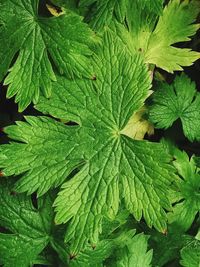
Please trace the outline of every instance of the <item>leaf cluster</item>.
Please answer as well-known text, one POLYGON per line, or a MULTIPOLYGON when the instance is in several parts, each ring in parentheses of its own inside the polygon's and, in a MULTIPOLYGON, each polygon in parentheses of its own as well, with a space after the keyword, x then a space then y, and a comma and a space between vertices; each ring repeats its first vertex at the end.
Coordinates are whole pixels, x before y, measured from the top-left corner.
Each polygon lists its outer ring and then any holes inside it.
POLYGON ((198 17, 200 10, 200 1, 126 0, 56 0, 43 2, 38 0, 0 0, 0 79, 7 91, 6 98, 13 98, 23 116, 21 120, 4 128, 9 141, 0 145, 0 265, 7 267, 24 267, 40 265, 66 267, 104 267, 126 267, 175 266, 196 267, 200 266, 200 155, 184 148, 170 133, 179 121, 179 129, 190 148, 200 141, 200 96, 198 86, 184 70, 200 58, 200 53, 195 49, 196 34, 199 28, 198 17))

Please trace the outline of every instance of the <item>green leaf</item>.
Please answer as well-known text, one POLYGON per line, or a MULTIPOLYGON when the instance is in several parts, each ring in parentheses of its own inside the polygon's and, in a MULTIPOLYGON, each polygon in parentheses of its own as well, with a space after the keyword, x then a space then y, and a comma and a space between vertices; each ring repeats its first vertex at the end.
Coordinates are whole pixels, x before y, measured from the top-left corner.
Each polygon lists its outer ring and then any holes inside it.
POLYGON ((200 210, 200 186, 199 188, 200 180, 200 175, 196 166, 193 158, 189 159, 188 155, 184 152, 181 151, 174 147, 173 155, 175 159, 174 164, 182 180, 179 180, 178 187, 178 193, 177 191, 179 202, 173 206, 172 212, 169 213, 168 216, 169 223, 175 227, 175 232, 186 232, 191 226, 194 220, 196 215, 200 210))
POLYGON ((7 128, 10 138, 21 142, 1 146, 0 164, 3 168, 6 175, 20 174, 26 172, 18 182, 17 187, 20 192, 26 191, 31 192, 38 190, 40 195, 49 189, 62 183, 62 188, 54 204, 57 214, 55 219, 57 224, 69 222, 65 239, 71 243, 71 253, 76 253, 90 241, 91 245, 97 243, 99 234, 102 230, 102 220, 106 217, 114 220, 119 208, 120 201, 124 198, 126 207, 135 217, 139 221, 143 216, 148 225, 162 231, 166 230, 166 217, 165 210, 170 208, 168 197, 170 183, 174 178, 174 169, 170 164, 172 159, 166 152, 161 144, 135 140, 130 138, 122 133, 131 116, 141 108, 149 94, 150 85, 150 76, 145 65, 139 56, 132 56, 120 40, 108 30, 104 34, 102 46, 97 47, 97 55, 93 59, 96 78, 92 80, 80 80, 70 81, 65 78, 58 77, 53 87, 52 98, 48 99, 42 98, 37 108, 43 112, 67 120, 72 120, 80 124, 76 126, 71 126, 43 117, 27 117, 27 122, 21 122, 16 126, 11 126, 7 128), (64 181, 72 170, 76 169, 78 165, 80 168, 75 175, 65 182, 64 181))
POLYGON ((155 14, 159 14, 160 15, 162 14, 163 4, 164 1, 162 0, 153 0, 155 1, 147 0, 137 0, 138 2, 139 4, 140 2, 141 7, 143 4, 143 8, 145 7, 151 12, 155 14))
POLYGON ((38 210, 33 207, 30 197, 27 197, 23 194, 15 194, 12 190, 12 184, 6 180, 2 180, 0 186, 0 201, 1 205, 0 214, 0 225, 6 229, 6 232, 5 233, 1 232, 0 235, 0 256, 2 263, 6 267, 16 267, 14 266, 26 267, 30 266, 40 253, 46 246, 48 244, 52 218, 51 212, 46 213, 51 206, 48 201, 48 197, 40 205, 38 210))
POLYGON ((1 14, 0 15, 0 59, 1 63, 0 74, 0 81, 5 76, 9 68, 9 72, 3 84, 9 85, 7 95, 8 99, 16 94, 16 102, 19 102, 19 111, 23 111, 31 102, 38 103, 40 91, 47 97, 51 96, 52 82, 56 80, 51 61, 54 63, 60 73, 70 76, 77 75, 84 75, 88 77, 92 76, 91 71, 88 67, 89 61, 88 57, 92 53, 89 47, 92 43, 92 34, 88 26, 82 22, 82 18, 72 13, 63 14, 57 17, 42 17, 38 15, 38 6, 39 0, 33 1, 29 0, 25 2, 22 0, 18 1, 4 0, 0 3, 1 14), (11 63, 16 57, 16 60, 12 66, 11 63))
POLYGON ((77 160, 76 157, 78 145, 75 140, 78 131, 77 127, 70 127, 68 128, 52 119, 45 117, 32 117, 30 116, 26 118, 27 123, 23 122, 17 122, 17 126, 8 126, 5 131, 12 139, 23 143, 18 143, 14 142, 9 145, 5 145, 1 147, 5 153, 0 155, 1 166, 4 167, 4 175, 9 176, 14 174, 17 175, 21 173, 25 173, 21 179, 16 183, 15 190, 22 192, 26 191, 30 194, 38 190, 38 196, 42 195, 47 192, 50 188, 59 186, 66 178, 74 168, 81 164, 79 153, 77 160))
MULTIPOLYGON (((127 17, 130 10, 130 5, 138 5, 141 9, 145 9, 148 14, 150 13, 155 15, 162 14, 162 12, 163 0, 154 0, 153 2, 148 0, 142 1, 144 0, 137 0, 132 3, 132 1, 126 0, 96 0, 98 1, 92 0, 81 0, 80 2, 80 6, 83 7, 87 7, 93 5, 92 12, 91 14, 91 9, 89 10, 90 24, 94 30, 102 30, 105 26, 109 26, 114 19, 116 19, 120 22, 123 23, 125 22, 125 18, 127 17)), ((134 13, 134 9, 132 9, 131 15, 134 21, 136 18, 135 16, 139 17, 137 12, 134 13)))
MULTIPOLYGON (((127 8, 128 0, 103 0, 105 1, 98 0, 94 9, 93 13, 91 14, 91 18, 90 23, 93 29, 97 30, 101 30, 105 27, 103 26, 109 25, 114 17, 116 17, 119 21, 123 22, 125 18, 127 8)), ((87 5, 88 5, 88 1, 84 2, 86 1, 82 0, 84 1, 79 1, 82 6, 86 4, 87 5)), ((90 2, 96 2, 94 1, 89 1, 90 2)))
POLYGON ((191 236, 183 234, 183 233, 177 231, 177 228, 172 225, 169 225, 167 233, 164 235, 158 232, 152 231, 151 233, 150 242, 151 246, 153 249, 153 257, 152 266, 160 267, 165 266, 167 266, 169 262, 172 262, 180 257, 180 251, 182 247, 186 245, 190 240, 191 242, 191 236))
POLYGON ((68 265, 71 267, 80 267, 78 266, 91 267, 93 266, 98 267, 103 266, 105 260, 113 254, 114 255, 116 249, 120 249, 124 247, 128 241, 132 238, 136 231, 129 228, 127 228, 125 224, 129 215, 129 213, 123 208, 117 215, 114 221, 109 220, 105 220, 103 226, 103 234, 101 234, 101 240, 95 245, 87 244, 84 250, 80 251, 78 255, 70 254, 69 256, 69 249, 68 244, 63 243, 62 239, 63 235, 63 230, 58 236, 58 233, 54 234, 54 239, 52 239, 51 245, 58 254, 63 263, 68 265))
POLYGON ((195 240, 191 242, 181 250, 181 262, 180 260, 181 266, 188 267, 199 267, 200 265, 200 241, 196 240, 195 240))
POLYGON ((161 83, 158 89, 153 96, 154 103, 150 111, 150 120, 154 123, 157 128, 169 128, 176 120, 180 118, 183 127, 183 131, 185 135, 190 141, 194 141, 195 139, 200 140, 200 112, 199 108, 200 104, 200 95, 196 89, 195 83, 190 80, 185 74, 180 75, 182 76, 177 76, 172 84, 170 85, 166 83, 161 83))
POLYGON ((197 167, 200 168, 200 157, 194 157, 194 160, 197 167))
POLYGON ((148 244, 147 242, 149 237, 144 235, 145 234, 139 234, 130 239, 127 243, 125 248, 120 251, 119 249, 117 252, 117 259, 116 263, 113 264, 113 267, 127 267, 131 266, 136 267, 142 266, 143 267, 148 267, 152 266, 151 263, 153 254, 152 250, 147 251, 148 244))
POLYGON ((148 63, 154 64, 158 67, 170 72, 177 70, 182 70, 182 66, 189 66, 196 60, 200 58, 199 53, 191 51, 190 49, 182 48, 178 48, 171 45, 181 42, 189 41, 191 36, 193 36, 199 28, 199 24, 193 24, 195 21, 197 16, 200 11, 200 5, 199 1, 193 1, 189 2, 186 0, 181 2, 180 0, 171 0, 164 10, 162 16, 160 16, 159 20, 153 33, 150 38, 147 52, 145 56, 148 63))
POLYGON ((116 28, 116 32, 126 45, 129 47, 130 51, 142 54, 145 59, 145 55, 148 49, 149 39, 155 26, 158 16, 158 14, 156 14, 147 8, 146 5, 148 1, 144 2, 140 1, 129 1, 129 3, 126 16, 127 30, 121 24, 114 22, 115 26, 111 28, 116 28))
POLYGON ((107 266, 106 259, 111 257, 114 255, 116 249, 122 249, 126 244, 135 234, 135 230, 126 227, 127 218, 130 214, 123 208, 117 215, 114 221, 109 220, 105 220, 103 224, 103 232, 101 235, 100 240, 96 245, 92 244, 87 244, 84 250, 79 252, 78 255, 73 254, 69 252, 69 248, 68 244, 64 243, 62 239, 63 237, 63 230, 58 236, 58 232, 54 235, 54 239, 52 239, 51 245, 58 254, 64 265, 69 264, 67 266, 73 267, 84 266, 91 267, 93 266, 98 267, 103 265, 107 266))
POLYGON ((51 244, 54 249, 58 254, 60 258, 65 265, 63 266, 77 267, 82 266, 86 267, 90 267, 95 266, 95 267, 106 266, 111 266, 107 264, 107 260, 109 263, 110 258, 114 257, 116 250, 120 250, 124 248, 128 241, 129 243, 135 234, 135 230, 131 229, 131 230, 125 226, 125 228, 120 228, 119 219, 120 221, 121 214, 119 214, 113 222, 110 222, 110 230, 114 224, 118 224, 117 228, 109 233, 106 233, 105 237, 102 237, 100 241, 95 245, 87 244, 84 250, 80 251, 78 255, 72 254, 69 255, 69 249, 68 244, 64 244, 62 241, 62 232, 60 236, 56 233, 55 237, 52 241, 51 244))
POLYGON ((96 267, 102 266, 106 266, 108 265, 104 264, 105 260, 109 257, 115 255, 115 251, 121 249, 123 249, 126 245, 133 237, 135 233, 135 230, 128 230, 130 231, 125 230, 125 231, 117 235, 117 234, 112 235, 108 238, 99 242, 96 246, 92 248, 88 248, 83 252, 79 253, 72 263, 71 261, 70 267, 77 267, 82 266, 86 267, 98 266, 96 267))
MULTIPOLYGON (((126 44, 131 51, 135 51, 141 53, 144 57, 146 63, 155 65, 158 67, 170 72, 181 70, 183 66, 190 66, 195 61, 200 58, 200 54, 189 49, 185 48, 177 48, 177 43, 189 41, 191 36, 195 34, 199 28, 199 24, 195 24, 195 21, 200 10, 200 6, 199 1, 190 1, 171 0, 165 8, 164 7, 163 13, 156 13, 161 16, 159 17, 153 12, 153 8, 150 10, 144 5, 136 1, 131 1, 127 9, 127 22, 128 28, 127 30, 119 24, 115 24, 116 32, 126 44)), ((152 8, 154 1, 145 1, 145 3, 150 3, 152 8)))

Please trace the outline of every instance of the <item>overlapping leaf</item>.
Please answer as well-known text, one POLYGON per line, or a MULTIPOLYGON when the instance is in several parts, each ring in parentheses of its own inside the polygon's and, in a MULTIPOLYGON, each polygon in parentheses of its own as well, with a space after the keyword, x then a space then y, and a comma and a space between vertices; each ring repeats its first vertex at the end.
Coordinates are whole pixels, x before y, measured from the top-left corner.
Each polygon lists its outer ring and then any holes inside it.
POLYGON ((173 206, 172 212, 168 213, 168 218, 169 222, 174 229, 173 231, 177 234, 179 232, 186 232, 191 226, 196 216, 200 210, 200 186, 199 188, 200 181, 200 177, 199 170, 197 167, 193 158, 193 156, 190 160, 186 152, 183 152, 171 145, 169 145, 172 154, 175 159, 174 164, 176 168, 178 173, 182 179, 178 181, 177 185, 176 200, 177 203, 173 206))
POLYGON ((1 205, 0 214, 0 226, 5 228, 8 233, 0 233, 0 256, 2 264, 6 267, 13 267, 17 266, 24 267, 30 266, 36 259, 39 254, 45 247, 48 243, 50 238, 50 233, 52 217, 51 210, 51 203, 47 197, 43 200, 43 204, 39 206, 40 211, 34 208, 31 201, 31 197, 27 197, 23 194, 16 194, 12 193, 12 183, 9 183, 5 180, 1 181, 0 188, 0 201, 1 205))
POLYGON ((195 24, 195 21, 200 11, 200 6, 199 1, 189 1, 171 0, 165 8, 159 18, 155 14, 144 7, 136 1, 131 1, 128 8, 127 17, 128 31, 125 31, 121 25, 117 24, 117 28, 116 33, 120 35, 122 39, 132 51, 138 51, 143 54, 146 63, 153 64, 169 72, 172 72, 178 70, 182 70, 182 66, 189 66, 200 57, 199 53, 192 51, 186 48, 179 48, 173 45, 183 42, 189 41, 191 36, 195 34, 199 28, 199 24, 195 24))
POLYGON ((39 195, 46 193, 52 186, 55 187, 61 184, 74 168, 81 163, 78 147, 76 143, 77 127, 66 128, 64 125, 46 117, 29 117, 26 119, 28 123, 18 121, 17 126, 10 126, 5 130, 11 138, 24 143, 12 143, 1 148, 5 151, 0 156, 1 166, 4 167, 4 172, 6 176, 16 174, 25 173, 23 177, 18 182, 15 189, 19 191, 26 191, 30 194, 37 190, 39 195), (78 154, 78 158, 76 160, 76 154, 78 154))
POLYGON ((181 262, 180 260, 181 266, 188 267, 198 267, 200 264, 200 241, 198 240, 193 240, 192 242, 188 243, 188 245, 184 247, 181 251, 181 262))
MULTIPOLYGON (((115 258, 114 254, 115 254, 116 251, 122 251, 126 245, 127 243, 131 243, 134 235, 135 234, 135 230, 130 230, 128 231, 127 229, 125 230, 119 234, 117 234, 99 242, 95 248, 86 249, 83 253, 80 253, 70 265, 70 267, 77 267, 82 266, 86 267, 99 266, 111 266, 105 262, 107 258, 111 257, 115 258)), ((117 259, 115 259, 115 264, 117 264, 117 259)), ((138 244, 139 246, 139 242, 135 242, 138 244)))
POLYGON ((166 83, 161 83, 158 89, 153 96, 154 103, 150 111, 150 118, 152 122, 154 122, 156 127, 161 128, 167 128, 171 126, 176 120, 180 118, 183 126, 183 131, 185 135, 189 140, 194 141, 195 139, 200 140, 200 108, 199 110, 200 102, 200 95, 196 89, 195 83, 190 80, 185 74, 180 75, 182 76, 177 76, 174 82, 170 85, 166 83))
MULTIPOLYGON (((127 0, 100 0, 96 1, 92 0, 81 0, 80 2, 80 6, 82 7, 86 7, 90 6, 93 8, 88 12, 90 12, 90 14, 92 9, 92 13, 92 14, 89 15, 90 19, 90 23, 92 27, 96 30, 102 30, 104 26, 108 25, 108 27, 113 19, 117 19, 119 22, 124 23, 125 19, 127 16, 130 10, 130 4, 131 6, 133 1, 127 0)), ((145 0, 146 1, 141 0, 138 0, 134 1, 133 5, 137 5, 142 9, 146 10, 147 13, 155 14, 153 15, 155 16, 159 14, 162 14, 163 0, 156 0, 152 2, 153 1, 145 0)), ((137 19, 134 16, 134 9, 131 9, 132 13, 133 19, 137 19)))
POLYGON ((50 187, 55 187, 62 183, 69 173, 79 165, 80 170, 69 180, 64 183, 55 203, 57 213, 56 218, 56 223, 65 223, 69 221, 66 240, 71 242, 71 252, 75 253, 85 246, 88 240, 93 244, 97 243, 99 234, 101 230, 103 217, 107 217, 112 219, 116 216, 121 199, 124 198, 126 207, 139 221, 143 216, 149 226, 153 226, 163 232, 166 227, 166 218, 165 209, 171 208, 168 198, 169 185, 174 178, 173 169, 169 164, 170 158, 161 144, 134 140, 121 133, 131 117, 142 105, 149 94, 150 82, 150 76, 145 65, 139 56, 131 56, 121 41, 109 31, 105 31, 103 44, 97 48, 97 56, 93 58, 96 77, 92 80, 78 80, 72 81, 59 77, 54 85, 51 99, 42 98, 37 108, 56 117, 77 122, 78 126, 67 126, 50 118, 40 117, 27 117, 27 122, 22 122, 15 126, 8 127, 6 131, 12 139, 18 141, 1 147, 0 164, 3 168, 6 175, 25 173, 17 184, 18 191, 26 191, 30 193, 36 190, 41 194, 45 193, 50 187))
POLYGON ((52 81, 56 80, 51 61, 55 64, 60 73, 64 73, 71 76, 74 74, 81 76, 86 74, 89 78, 91 74, 88 68, 89 62, 87 58, 92 53, 89 47, 92 43, 92 34, 87 25, 82 22, 82 18, 77 15, 70 13, 55 17, 46 18, 38 16, 38 8, 39 0, 31 1, 18 0, 13 1, 9 0, 2 0, 0 3, 1 14, 0 15, 0 60, 1 60, 0 75, 1 81, 8 71, 9 67, 11 66, 9 73, 5 80, 5 84, 9 85, 7 96, 9 98, 16 95, 16 102, 19 102, 19 110, 22 111, 29 105, 32 100, 35 104, 38 100, 40 91, 47 97, 51 96, 52 81), (17 58, 12 67, 11 63, 14 58, 17 58))
POLYGON ((144 267, 148 267, 152 266, 151 263, 153 252, 152 250, 147 251, 148 247, 148 237, 143 234, 138 234, 128 241, 125 247, 120 251, 118 251, 117 256, 117 261, 111 266, 116 267, 127 267, 131 266, 136 267, 142 266, 144 267))
POLYGON ((144 9, 145 6, 149 11, 150 12, 151 12, 158 15, 158 14, 162 14, 163 9, 163 5, 164 1, 162 0, 157 0, 153 1, 149 0, 137 0, 139 4, 140 2, 141 6, 142 4, 144 9))
POLYGON ((192 2, 185 1, 181 2, 180 0, 171 0, 164 10, 162 15, 160 17, 155 29, 152 34, 150 38, 147 52, 145 56, 146 58, 146 62, 153 64, 169 72, 172 72, 176 70, 182 70, 182 66, 189 66, 196 60, 200 58, 199 53, 191 51, 190 49, 182 48, 178 48, 171 45, 181 42, 189 41, 191 36, 193 36, 199 28, 199 24, 194 24, 197 16, 200 11, 200 6, 199 1, 190 1, 192 2))
MULTIPOLYGON (((105 0, 101 1, 101 0, 96 1, 92 0, 81 0, 80 2, 80 6, 90 6, 90 5, 95 3, 95 5, 93 9, 92 10, 92 14, 88 14, 90 15, 90 23, 92 27, 96 30, 101 30, 105 27, 103 26, 109 25, 114 17, 117 17, 118 20, 122 22, 125 18, 128 2, 130 0, 105 0)), ((91 13, 91 9, 89 12, 91 13)))
POLYGON ((173 262, 175 260, 179 257, 180 250, 189 242, 191 241, 191 236, 184 234, 183 232, 177 231, 178 227, 173 225, 169 225, 167 233, 164 235, 160 233, 153 231, 151 233, 151 238, 150 236, 151 244, 150 242, 152 249, 153 247, 153 257, 152 266, 162 267, 163 266, 168 265, 169 262, 173 262))

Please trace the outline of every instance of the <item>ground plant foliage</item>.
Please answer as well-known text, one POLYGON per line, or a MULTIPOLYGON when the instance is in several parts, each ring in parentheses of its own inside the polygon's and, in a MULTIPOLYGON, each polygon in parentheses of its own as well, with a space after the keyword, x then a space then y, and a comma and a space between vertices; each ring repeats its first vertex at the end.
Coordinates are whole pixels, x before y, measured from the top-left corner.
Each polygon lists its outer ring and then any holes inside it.
POLYGON ((200 45, 199 28, 200 0, 54 0, 50 1, 38 0, 0 0, 0 78, 1 82, 0 117, 1 121, 0 170, 0 265, 7 267, 49 266, 58 267, 200 267, 200 91, 200 79, 196 76, 200 74, 200 45))

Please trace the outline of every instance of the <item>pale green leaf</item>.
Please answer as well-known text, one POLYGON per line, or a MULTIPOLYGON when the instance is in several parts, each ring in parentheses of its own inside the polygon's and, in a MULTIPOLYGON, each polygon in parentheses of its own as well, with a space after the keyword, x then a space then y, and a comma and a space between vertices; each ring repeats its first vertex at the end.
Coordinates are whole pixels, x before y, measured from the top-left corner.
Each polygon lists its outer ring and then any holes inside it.
POLYGON ((199 28, 199 24, 194 24, 197 16, 200 11, 200 6, 199 1, 194 0, 190 2, 186 0, 181 2, 180 0, 171 0, 164 10, 162 15, 161 15, 154 31, 150 38, 147 52, 145 56, 147 62, 155 65, 169 72, 172 72, 176 70, 182 70, 182 66, 189 66, 196 60, 200 58, 199 53, 191 51, 192 50, 186 48, 182 49, 174 47, 172 45, 180 42, 189 41, 191 36, 193 36, 199 28))
MULTIPOLYGON (((196 33, 199 28, 199 24, 195 24, 197 16, 200 11, 200 2, 195 0, 191 1, 170 0, 159 17, 155 15, 151 8, 150 12, 145 6, 136 1, 130 1, 127 11, 127 30, 122 25, 115 23, 116 32, 124 42, 129 47, 130 51, 141 53, 144 57, 146 63, 155 65, 169 72, 173 72, 178 70, 182 70, 182 66, 190 66, 195 61, 200 58, 200 54, 187 48, 181 48, 177 47, 177 43, 190 41, 192 36, 196 33)), ((153 1, 144 1, 149 3, 153 7, 152 3, 153 1)))

